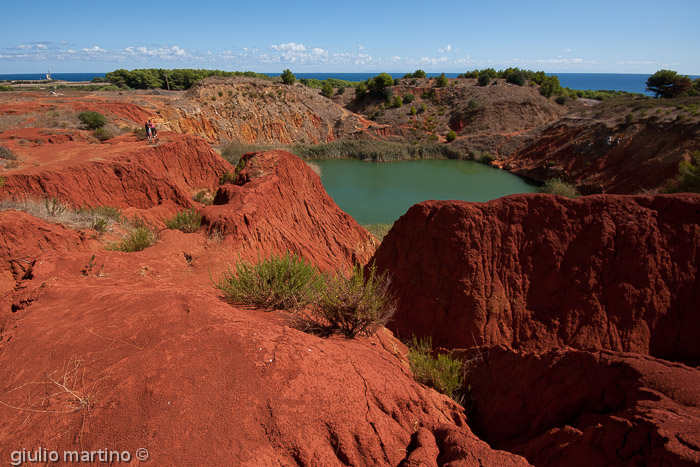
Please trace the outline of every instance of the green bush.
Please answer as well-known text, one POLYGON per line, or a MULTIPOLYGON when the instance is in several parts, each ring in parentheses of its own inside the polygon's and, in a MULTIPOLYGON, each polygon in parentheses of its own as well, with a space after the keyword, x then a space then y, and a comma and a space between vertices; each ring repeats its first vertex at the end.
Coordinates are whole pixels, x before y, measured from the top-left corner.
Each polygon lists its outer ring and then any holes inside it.
POLYGON ((219 177, 219 183, 220 185, 227 184, 233 184, 236 178, 236 176, 234 172, 227 171, 219 177))
POLYGON ((460 398, 458 392, 463 385, 465 374, 463 362, 453 358, 447 354, 440 354, 434 358, 432 354, 432 341, 430 337, 420 339, 414 336, 412 340, 408 345, 409 349, 408 358, 410 366, 416 380, 421 383, 433 388, 439 392, 458 401, 460 398))
POLYGON ((83 111, 78 116, 79 120, 84 124, 90 129, 95 130, 105 125, 107 121, 105 116, 97 112, 87 111, 83 111))
POLYGON ((3 85, 0 85, 0 92, 12 91, 12 87, 3 85))
POLYGON ((186 233, 192 233, 197 231, 201 226, 201 215, 193 208, 177 212, 172 218, 165 220, 165 226, 169 229, 179 230, 186 233))
POLYGON ((294 83, 296 79, 295 75, 288 69, 285 69, 280 76, 284 84, 290 85, 294 83))
POLYGON ((420 69, 418 69, 412 74, 413 78, 422 79, 422 78, 426 78, 426 72, 420 69))
POLYGON ((294 309, 306 306, 313 301, 316 296, 321 277, 317 269, 311 264, 294 254, 287 253, 283 256, 271 255, 269 259, 260 260, 255 265, 239 260, 234 271, 230 270, 222 275, 216 287, 222 291, 227 298, 234 302, 278 309, 294 309))
POLYGON ((554 178, 546 181, 541 188, 541 192, 549 194, 557 195, 566 197, 571 198, 576 198, 580 196, 580 194, 575 186, 562 180, 558 178, 554 178))
POLYGON ((96 129, 93 132, 93 136, 100 141, 105 141, 110 139, 114 137, 113 133, 112 133, 104 128, 101 127, 96 129))
POLYGON ((399 108, 403 106, 403 101, 401 97, 399 96, 395 96, 392 102, 391 106, 395 108, 399 108))
POLYGON ((491 76, 488 74, 479 74, 477 81, 479 86, 487 86, 491 81, 491 76))
POLYGON ((124 239, 120 242, 107 248, 115 251, 130 252, 136 252, 141 251, 153 245, 157 242, 157 235, 145 226, 139 226, 132 231, 129 236, 124 239))
POLYGON ((508 74, 506 78, 507 82, 515 85, 522 86, 526 83, 527 79, 526 75, 519 69, 515 69, 515 70, 508 74))
POLYGON ((691 161, 682 161, 679 165, 678 173, 667 191, 676 193, 683 192, 689 192, 700 193, 700 151, 695 151, 691 156, 691 161))
POLYGON ((455 141, 457 136, 456 132, 454 130, 450 130, 447 134, 446 136, 446 140, 448 143, 451 142, 455 141))
POLYGON ((410 114, 412 115, 416 115, 417 113, 416 107, 412 106, 410 108, 410 114))
POLYGON ((406 93, 403 97, 403 101, 405 104, 409 104, 413 102, 415 99, 415 98, 414 94, 410 93, 406 93))
POLYGON ((436 78, 436 86, 440 88, 446 87, 448 83, 448 79, 446 77, 444 71, 440 76, 436 78))
POLYGON ((333 87, 329 82, 325 81, 322 86, 321 90, 321 94, 325 97, 330 98, 334 95, 334 91, 333 87))
POLYGON ((348 338, 352 338, 358 335, 371 335, 387 322, 395 312, 395 304, 388 291, 389 280, 386 274, 377 274, 375 266, 365 269, 356 264, 348 278, 341 273, 332 276, 324 276, 323 286, 319 288, 318 297, 312 302, 310 313, 298 313, 293 319, 295 326, 302 330, 316 334, 323 335, 341 334, 348 338))
POLYGON ((565 105, 567 101, 567 97, 565 96, 558 96, 555 98, 555 102, 560 105, 565 105))

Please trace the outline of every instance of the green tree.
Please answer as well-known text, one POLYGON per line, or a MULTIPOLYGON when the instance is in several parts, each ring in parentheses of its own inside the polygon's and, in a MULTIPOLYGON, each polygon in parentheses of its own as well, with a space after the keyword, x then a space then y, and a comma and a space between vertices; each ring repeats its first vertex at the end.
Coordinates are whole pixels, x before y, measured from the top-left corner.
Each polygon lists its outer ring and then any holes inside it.
POLYGON ((557 76, 549 76, 544 79, 541 85, 539 90, 540 94, 549 99, 552 95, 558 95, 562 93, 563 89, 560 84, 559 80, 557 76))
POLYGON ((519 86, 523 86, 526 83, 527 79, 526 75, 520 70, 516 68, 507 75, 506 80, 508 83, 515 84, 519 86))
POLYGON ((446 136, 446 140, 448 143, 451 142, 455 141, 457 136, 456 132, 454 130, 450 130, 447 134, 446 136))
POLYGON ((418 69, 412 74, 413 78, 418 78, 418 79, 422 78, 426 78, 426 72, 420 69, 418 69))
POLYGON ((284 84, 290 85, 294 83, 296 79, 295 75, 288 69, 285 69, 280 76, 284 84))
POLYGON ((365 82, 361 82, 356 86, 355 91, 356 95, 356 99, 360 99, 365 97, 367 93, 367 86, 365 82))
POLYGON ((655 97, 669 98, 679 96, 689 91, 692 86, 691 80, 688 76, 680 75, 675 71, 662 69, 658 71, 649 77, 646 82, 646 89, 655 93, 655 97))
POLYGON ((329 81, 325 81, 322 86, 321 90, 321 94, 327 98, 331 98, 333 95, 334 90, 332 85, 329 81))
POLYGON ((371 94, 376 97, 381 98, 388 101, 391 97, 391 87, 394 83, 393 79, 390 74, 385 73, 381 73, 374 77, 369 80, 367 86, 371 94))
POLYGON ((436 86, 442 88, 442 87, 446 87, 448 83, 448 79, 446 77, 444 72, 437 78, 436 79, 436 86))
POLYGON ((487 74, 479 74, 477 81, 480 87, 481 86, 485 86, 489 84, 491 80, 491 77, 487 74))

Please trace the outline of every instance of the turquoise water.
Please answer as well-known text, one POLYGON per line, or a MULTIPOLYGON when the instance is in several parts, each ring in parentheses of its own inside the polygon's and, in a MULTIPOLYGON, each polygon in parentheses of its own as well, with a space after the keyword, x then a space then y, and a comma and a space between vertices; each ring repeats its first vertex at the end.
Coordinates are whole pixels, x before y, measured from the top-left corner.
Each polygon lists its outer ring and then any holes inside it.
POLYGON ((511 194, 537 192, 538 185, 510 173, 477 162, 437 159, 377 163, 360 161, 355 159, 319 159, 312 161, 322 169, 322 181, 326 190, 340 208, 352 216, 361 224, 392 223, 402 215, 414 204, 431 199, 444 200, 487 201, 511 194))

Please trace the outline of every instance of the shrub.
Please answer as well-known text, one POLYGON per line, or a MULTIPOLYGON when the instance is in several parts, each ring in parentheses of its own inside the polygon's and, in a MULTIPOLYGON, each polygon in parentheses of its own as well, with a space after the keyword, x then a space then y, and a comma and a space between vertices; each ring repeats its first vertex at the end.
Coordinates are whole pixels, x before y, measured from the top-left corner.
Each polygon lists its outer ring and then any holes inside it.
POLYGON ((426 78, 426 72, 420 69, 418 69, 412 74, 413 78, 419 78, 417 79, 426 78))
POLYGON ((440 88, 446 87, 448 83, 448 79, 446 77, 444 72, 437 78, 436 79, 436 86, 440 88))
POLYGON ((399 108, 403 106, 403 101, 401 97, 399 96, 395 96, 393 100, 391 105, 395 108, 399 108))
POLYGON ((691 156, 691 161, 684 161, 679 164, 678 172, 672 184, 666 191, 673 192, 691 192, 700 193, 700 151, 695 151, 691 156))
POLYGON ((410 108, 410 114, 412 115, 416 115, 417 113, 416 107, 412 106, 410 108))
POLYGON ((220 176, 219 180, 219 184, 221 185, 226 184, 231 184, 235 181, 236 175, 232 172, 228 171, 226 172, 220 176))
POLYGON ((574 185, 566 182, 558 178, 554 178, 546 181, 541 188, 541 191, 544 193, 562 196, 570 198, 576 198, 580 196, 580 194, 574 185))
POLYGON ((87 111, 83 111, 78 116, 79 120, 84 124, 90 129, 95 130, 104 126, 107 122, 106 118, 101 114, 97 112, 87 111))
POLYGON ((468 108, 472 110, 478 109, 480 107, 480 103, 475 99, 470 99, 468 103, 468 108))
POLYGON ((299 313, 293 317, 293 323, 298 328, 315 334, 328 335, 338 333, 350 338, 360 335, 370 335, 375 332, 389 320, 395 311, 395 304, 391 298, 388 291, 389 280, 386 274, 377 274, 375 266, 365 269, 355 264, 349 278, 340 273, 333 276, 326 276, 319 290, 317 298, 312 304, 309 314, 299 313))
POLYGON ((18 156, 8 148, 4 146, 0 146, 0 159, 13 160, 17 160, 18 156))
POLYGON ((408 358, 410 366, 416 380, 421 383, 433 388, 449 397, 459 401, 458 391, 462 387, 465 375, 463 362, 453 358, 447 354, 439 354, 437 358, 432 356, 432 341, 430 337, 420 339, 414 336, 412 340, 408 345, 409 349, 408 358))
POLYGON ((408 104, 412 103, 415 99, 415 98, 414 94, 410 93, 406 93, 403 97, 403 102, 407 104, 408 104))
POLYGON ((187 233, 192 233, 197 231, 201 226, 201 215, 193 208, 177 212, 172 218, 165 220, 165 224, 168 229, 175 229, 187 233))
POLYGON ((199 203, 206 205, 211 205, 213 202, 214 197, 212 195, 207 189, 203 189, 199 191, 194 195, 193 200, 199 203))
POLYGON ((295 75, 288 69, 285 69, 280 76, 284 84, 290 85, 294 83, 296 79, 295 75))
POLYGON ((477 81, 479 86, 487 86, 491 81, 491 76, 488 74, 480 74, 477 81))
POLYGON ((567 97, 565 96, 558 96, 555 98, 555 102, 560 105, 565 105, 567 101, 567 97))
POLYGON ((107 248, 115 251, 130 252, 136 252, 141 251, 153 245, 157 242, 157 235, 145 226, 139 226, 132 231, 129 236, 124 239, 120 242, 107 248))
POLYGON ((147 138, 147 133, 145 127, 137 127, 133 129, 132 133, 138 138, 142 140, 148 139, 147 138))
POLYGON ((539 89, 540 94, 549 99, 552 95, 560 94, 564 91, 560 84, 559 80, 557 76, 549 76, 544 78, 541 85, 539 89))
POLYGON ((11 91, 12 91, 12 87, 3 85, 0 85, 0 92, 11 91))
POLYGON ((526 75, 520 70, 516 69, 510 73, 506 78, 507 82, 515 85, 522 86, 526 83, 527 79, 526 75))
POLYGON ((321 90, 321 94, 325 97, 330 98, 332 97, 334 92, 333 87, 330 83, 326 81, 322 86, 321 90))
POLYGON ((450 130, 447 134, 446 136, 446 140, 448 143, 451 142, 455 141, 457 136, 456 132, 454 130, 450 130))
POLYGON ((222 291, 227 298, 235 302, 279 309, 294 309, 308 305, 316 295, 321 276, 314 266, 296 255, 287 253, 283 256, 271 255, 269 259, 260 260, 255 265, 239 260, 236 264, 235 272, 230 269, 220 279, 216 287, 222 291))
POLYGON ((113 133, 112 133, 104 128, 101 127, 96 129, 93 132, 93 136, 100 141, 105 141, 110 139, 114 137, 113 133))

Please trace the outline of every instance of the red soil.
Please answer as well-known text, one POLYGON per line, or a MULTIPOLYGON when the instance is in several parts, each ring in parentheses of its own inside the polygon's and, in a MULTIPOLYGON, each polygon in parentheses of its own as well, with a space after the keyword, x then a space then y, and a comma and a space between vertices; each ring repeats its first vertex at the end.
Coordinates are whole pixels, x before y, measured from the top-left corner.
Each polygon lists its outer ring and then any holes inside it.
POLYGON ((233 184, 224 185, 218 190, 213 205, 202 208, 203 223, 208 231, 222 233, 226 236, 225 244, 235 244, 244 257, 255 260, 260 256, 264 257, 273 251, 291 251, 310 259, 320 268, 327 271, 344 270, 355 264, 365 264, 373 254, 376 247, 376 240, 350 216, 339 209, 325 191, 319 177, 298 157, 283 151, 272 151, 263 153, 250 153, 243 156, 245 166, 233 184))
POLYGON ((396 222, 374 257, 379 268, 393 274, 392 287, 399 299, 399 309, 390 327, 401 336, 432 335, 436 345, 452 348, 499 344, 522 349, 539 350, 568 346, 582 349, 630 351, 673 359, 700 361, 700 345, 695 332, 700 325, 700 273, 700 195, 677 195, 628 197, 599 195, 572 200, 548 195, 516 195, 485 203, 427 201, 414 206, 396 222))

